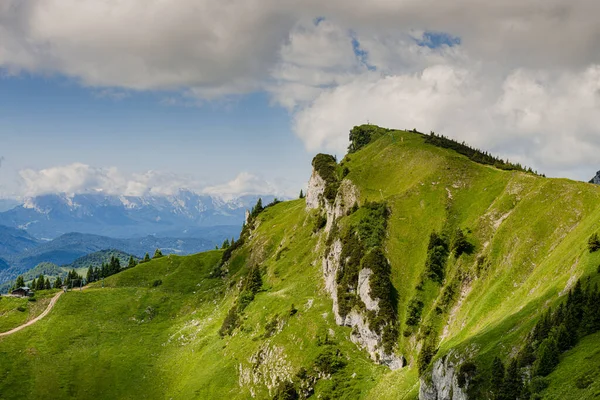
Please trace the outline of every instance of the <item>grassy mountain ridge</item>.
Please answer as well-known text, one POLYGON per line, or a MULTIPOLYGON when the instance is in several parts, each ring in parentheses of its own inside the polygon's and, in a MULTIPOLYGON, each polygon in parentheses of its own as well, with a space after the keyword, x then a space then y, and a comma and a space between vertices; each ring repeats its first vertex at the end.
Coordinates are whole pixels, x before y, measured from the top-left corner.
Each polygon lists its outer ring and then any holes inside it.
MULTIPOLYGON (((563 301, 579 277, 599 282, 600 253, 589 253, 587 239, 600 229, 600 187, 564 179, 550 179, 518 171, 506 171, 475 162, 451 150, 425 143, 425 136, 411 132, 386 130, 373 136, 340 162, 338 180, 346 179, 357 188, 359 209, 338 217, 328 234, 319 222, 322 210, 307 210, 303 199, 275 204, 257 215, 242 244, 222 266, 222 250, 184 257, 170 256, 148 262, 105 279, 105 289, 94 283, 88 291, 66 293, 50 316, 32 327, 0 341, 0 375, 9 377, 0 382, 0 392, 13 399, 24 389, 28 397, 131 398, 274 398, 293 388, 298 394, 324 398, 417 398, 420 384, 430 384, 432 366, 437 362, 455 359, 457 368, 470 362, 476 366, 476 377, 483 382, 489 377, 493 358, 498 356, 508 364, 540 317, 542 311, 563 301), (323 280, 322 261, 334 238, 361 218, 368 201, 385 204, 389 212, 382 247, 391 268, 390 281, 397 294, 398 333, 393 351, 407 360, 407 366, 393 371, 372 361, 367 352, 350 340, 353 328, 337 325, 323 280), (434 231, 448 248, 441 258, 432 257, 431 238, 434 231), (218 333, 231 310, 238 310, 230 336, 218 333), (259 271, 261 286, 247 297, 247 276, 259 271), (459 254, 454 250, 460 228, 470 246, 468 250, 459 254), (440 267, 441 279, 432 279, 431 269, 440 267), (423 350, 431 351, 430 359, 423 361, 423 350)), ((600 352, 596 334, 585 337, 571 350, 563 355, 556 369, 548 376, 543 398, 592 398, 598 389, 600 352)), ((480 396, 487 397, 489 390, 482 382, 480 396)))

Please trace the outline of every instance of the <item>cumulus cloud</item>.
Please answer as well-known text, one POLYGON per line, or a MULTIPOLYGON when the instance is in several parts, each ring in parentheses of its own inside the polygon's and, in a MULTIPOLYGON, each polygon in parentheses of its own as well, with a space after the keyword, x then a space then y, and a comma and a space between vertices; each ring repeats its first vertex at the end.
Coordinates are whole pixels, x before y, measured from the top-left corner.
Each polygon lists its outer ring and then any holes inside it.
POLYGON ((271 183, 253 174, 246 172, 242 172, 233 179, 223 184, 208 186, 201 191, 206 194, 219 196, 228 199, 240 196, 252 194, 268 194, 281 195, 281 191, 271 183))
POLYGON ((216 185, 207 185, 192 178, 158 171, 149 171, 142 173, 125 173, 113 167, 109 168, 99 168, 80 163, 75 163, 69 165, 53 167, 39 170, 27 169, 18 172, 23 182, 21 196, 30 197, 52 193, 65 193, 69 195, 87 193, 102 193, 108 195, 143 196, 147 195, 160 196, 172 195, 183 189, 191 190, 199 193, 203 193, 228 199, 249 194, 266 194, 285 195, 276 186, 259 177, 244 171, 231 181, 216 185))
MULTIPOLYGON (((98 87, 102 96, 117 97, 131 90, 179 90, 178 95, 164 99, 165 104, 184 105, 262 90, 270 92, 274 104, 285 107, 291 113, 293 130, 311 151, 326 150, 344 153, 348 131, 352 125, 369 121, 386 126, 438 131, 535 167, 552 174, 583 178, 594 169, 600 149, 599 106, 600 26, 597 22, 600 5, 596 0, 567 1, 507 0, 502 2, 410 0, 400 2, 347 0, 282 2, 275 0, 178 0, 169 2, 138 0, 112 2, 92 0, 4 0, 0 5, 0 65, 6 73, 59 73, 79 80, 84 85, 98 87)), ((129 177, 123 181, 145 181, 129 177)))

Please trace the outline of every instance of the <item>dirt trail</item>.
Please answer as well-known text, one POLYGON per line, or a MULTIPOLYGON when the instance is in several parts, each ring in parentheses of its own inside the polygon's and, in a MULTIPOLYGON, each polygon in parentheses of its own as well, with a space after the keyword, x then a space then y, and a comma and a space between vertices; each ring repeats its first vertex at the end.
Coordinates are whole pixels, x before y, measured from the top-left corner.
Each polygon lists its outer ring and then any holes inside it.
POLYGON ((43 318, 51 311, 55 304, 58 299, 64 292, 62 290, 56 294, 51 300, 49 304, 45 310, 41 314, 35 318, 27 322, 26 323, 6 332, 0 333, 0 337, 7 336, 19 331, 35 323, 43 318))

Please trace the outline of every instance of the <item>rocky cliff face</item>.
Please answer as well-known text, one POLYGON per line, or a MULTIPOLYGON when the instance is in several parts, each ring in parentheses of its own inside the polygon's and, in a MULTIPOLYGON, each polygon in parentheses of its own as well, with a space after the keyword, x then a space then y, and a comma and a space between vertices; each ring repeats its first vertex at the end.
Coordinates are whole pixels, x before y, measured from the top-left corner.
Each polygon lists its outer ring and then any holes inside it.
POLYGON ((461 388, 458 383, 458 367, 461 361, 455 358, 452 354, 448 355, 434 362, 430 378, 421 378, 420 383, 419 400, 468 400, 466 392, 467 387, 461 388))
POLYGON ((590 180, 590 184, 591 183, 595 184, 600 185, 600 171, 598 171, 594 177, 590 180))
MULTIPOLYGON (((402 368, 405 360, 393 353, 389 354, 384 351, 382 344, 382 336, 369 328, 367 316, 357 310, 353 310, 343 317, 339 313, 336 277, 341 264, 342 243, 339 239, 335 239, 329 248, 322 261, 322 269, 325 282, 325 287, 333 300, 333 311, 337 325, 352 327, 351 341, 368 351, 373 360, 392 369, 402 368)), ((354 186, 350 180, 346 179, 341 182, 333 205, 323 197, 326 183, 314 169, 308 185, 306 200, 306 206, 308 210, 321 208, 327 215, 327 223, 324 232, 329 233, 335 220, 345 215, 357 203, 359 195, 358 189, 354 186)), ((378 299, 371 299, 369 278, 373 272, 369 269, 362 269, 359 273, 359 279, 357 291, 360 298, 365 305, 366 310, 379 311, 378 299)))

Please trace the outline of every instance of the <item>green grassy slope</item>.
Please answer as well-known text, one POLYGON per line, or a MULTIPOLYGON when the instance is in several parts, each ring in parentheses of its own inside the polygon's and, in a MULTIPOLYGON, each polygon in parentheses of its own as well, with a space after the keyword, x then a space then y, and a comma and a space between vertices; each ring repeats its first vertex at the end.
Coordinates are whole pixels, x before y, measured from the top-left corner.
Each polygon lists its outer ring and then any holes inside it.
MULTIPOLYGON (((17 397, 88 398, 272 398, 280 381, 293 378, 303 367, 310 370, 322 354, 334 348, 346 365, 330 377, 316 381, 315 396, 323 398, 416 398, 419 389, 417 359, 424 337, 435 337, 439 346, 438 358, 457 348, 485 367, 496 354, 506 359, 513 354, 543 309, 559 301, 579 276, 597 276, 600 254, 587 252, 587 238, 600 228, 600 188, 589 184, 500 170, 475 163, 452 151, 425 144, 421 135, 396 130, 343 159, 349 178, 360 191, 360 203, 385 200, 391 211, 384 247, 392 268, 392 282, 398 293, 398 320, 401 324, 396 351, 407 359, 409 367, 394 371, 373 363, 366 353, 349 340, 351 328, 337 326, 332 315, 332 301, 325 292, 320 262, 327 245, 324 231, 313 234, 316 212, 306 212, 304 199, 280 203, 261 212, 246 244, 234 253, 224 278, 211 277, 223 251, 214 251, 186 257, 167 256, 122 272, 84 291, 66 293, 49 316, 33 326, 0 341, 0 391, 5 398, 17 397), (429 236, 434 231, 452 233, 463 228, 474 247, 473 253, 448 258, 443 285, 427 282, 417 291, 425 266, 429 236), (241 324, 231 336, 219 337, 218 330, 239 294, 243 277, 254 267, 260 268, 263 286, 241 315, 241 324), (412 333, 406 324, 407 306, 417 296, 424 302, 420 325, 412 333)), ((562 361, 549 378, 548 398, 591 398, 597 391, 597 383, 599 358, 596 333, 562 356, 562 361)), ((340 219, 340 226, 352 221, 353 215, 340 219)))

